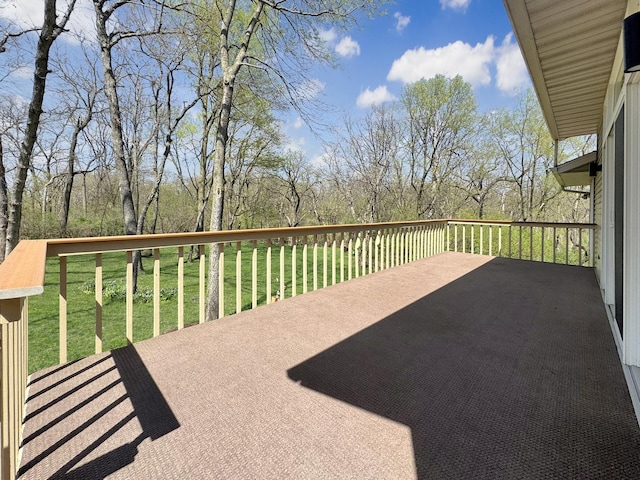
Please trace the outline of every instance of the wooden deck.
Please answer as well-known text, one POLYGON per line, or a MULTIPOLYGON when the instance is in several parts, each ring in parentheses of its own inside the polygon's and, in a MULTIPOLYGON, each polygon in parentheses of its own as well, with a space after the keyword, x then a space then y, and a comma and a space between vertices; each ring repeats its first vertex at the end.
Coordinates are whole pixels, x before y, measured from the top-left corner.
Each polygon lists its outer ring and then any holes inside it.
POLYGON ((34 374, 31 379, 21 471, 23 479, 143 479, 321 479, 445 479, 640 478, 640 433, 594 275, 590 269, 452 253, 447 253, 253 310, 34 374))

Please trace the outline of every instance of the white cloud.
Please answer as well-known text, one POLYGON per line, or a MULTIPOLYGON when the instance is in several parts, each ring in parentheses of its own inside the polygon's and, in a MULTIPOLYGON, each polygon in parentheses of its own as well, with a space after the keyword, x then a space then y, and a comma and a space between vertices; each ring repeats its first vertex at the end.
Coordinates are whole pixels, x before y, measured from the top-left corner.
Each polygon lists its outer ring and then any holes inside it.
POLYGON ((451 78, 460 74, 465 80, 474 86, 490 84, 491 74, 489 68, 494 58, 494 38, 490 35, 484 43, 479 43, 474 47, 467 43, 458 41, 436 49, 426 49, 422 47, 406 51, 400 58, 394 61, 387 76, 387 80, 396 80, 406 83, 411 83, 424 78, 431 78, 440 73, 451 78))
POLYGON ((376 105, 395 100, 397 98, 389 92, 386 85, 383 85, 371 90, 368 88, 359 95, 356 102, 357 106, 361 108, 367 108, 376 105))
POLYGON ((349 58, 355 55, 360 55, 360 45, 349 36, 341 38, 340 42, 336 45, 335 50, 340 56, 349 58))
POLYGON ((336 41, 337 37, 337 33, 336 33, 335 29, 331 28, 332 29, 326 30, 322 29, 318 31, 318 35, 321 40, 328 44, 332 44, 336 41))
MULTIPOLYGON (((20 28, 38 28, 42 26, 44 15, 44 4, 43 0, 0 0, 0 18, 4 19, 14 24, 20 28)), ((78 0, 72 13, 69 22, 66 27, 73 35, 62 35, 60 38, 68 42, 76 43, 79 38, 88 36, 93 37, 95 30, 95 24, 93 18, 93 8, 91 0, 78 0)), ((69 0, 57 2, 58 19, 67 9, 69 0)))
POLYGON ((513 33, 509 33, 504 39, 500 47, 496 49, 497 56, 496 63, 496 85, 498 89, 510 95, 514 95, 529 83, 529 75, 522 55, 517 43, 513 41, 513 33))
POLYGON ((443 10, 449 8, 453 10, 458 10, 465 11, 471 2, 471 0, 439 0, 443 10))
POLYGON ((293 128, 298 129, 305 125, 304 120, 300 117, 298 116, 293 123, 293 128))
POLYGON ((395 12, 394 17, 397 21, 396 23, 396 27, 395 27, 397 32, 400 32, 409 25, 411 18, 410 16, 404 16, 399 12, 395 12))

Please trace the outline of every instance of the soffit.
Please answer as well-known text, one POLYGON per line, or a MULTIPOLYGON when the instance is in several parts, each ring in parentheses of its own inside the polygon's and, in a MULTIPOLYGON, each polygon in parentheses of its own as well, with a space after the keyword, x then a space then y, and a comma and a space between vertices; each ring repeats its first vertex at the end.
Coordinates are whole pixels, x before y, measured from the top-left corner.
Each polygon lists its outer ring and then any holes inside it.
POLYGON ((530 74, 548 126, 554 139, 562 139, 574 136, 597 133, 601 123, 604 101, 618 43, 627 4, 627 0, 503 0, 530 74))
POLYGON ((591 184, 590 167, 591 163, 597 162, 597 152, 594 151, 573 159, 557 166, 551 169, 551 171, 560 185, 564 187, 573 186, 582 186, 591 184))

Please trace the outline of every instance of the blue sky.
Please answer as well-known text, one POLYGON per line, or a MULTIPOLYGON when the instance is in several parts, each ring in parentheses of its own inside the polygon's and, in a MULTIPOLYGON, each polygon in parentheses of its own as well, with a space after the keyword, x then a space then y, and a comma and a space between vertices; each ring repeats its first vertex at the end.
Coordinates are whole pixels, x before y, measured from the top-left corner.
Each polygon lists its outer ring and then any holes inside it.
MULTIPOLYGON (((340 60, 341 68, 337 70, 321 69, 311 73, 321 99, 335 109, 335 119, 339 120, 344 112, 353 116, 363 115, 372 104, 395 101, 404 86, 421 78, 429 78, 439 73, 451 77, 459 74, 472 85, 481 111, 514 105, 518 90, 529 87, 528 75, 501 0, 398 0, 385 7, 387 14, 370 20, 364 18, 357 29, 344 33, 326 30, 322 33, 324 39, 340 60)), ((0 0, 0 17, 23 26, 41 25, 43 0, 0 0)), ((305 151, 310 158, 321 155, 320 143, 295 114, 284 115, 283 129, 290 138, 290 146, 305 151)), ((90 0, 79 0, 69 28, 75 32, 91 32, 94 28, 90 0)), ((67 41, 73 42, 73 36, 67 36, 67 41)))
MULTIPOLYGON (((373 104, 393 101, 398 98, 404 85, 422 78, 429 78, 439 73, 450 77, 459 74, 472 85, 481 111, 513 106, 518 92, 530 85, 529 77, 501 0, 400 0, 386 6, 386 15, 361 22, 360 27, 344 35, 328 32, 325 39, 341 60, 342 66, 339 70, 324 70, 317 72, 317 80, 322 90, 322 97, 338 109, 354 116, 362 114, 373 104)), ((301 124, 293 119, 286 124, 286 132, 292 139, 292 145, 305 151, 311 156, 319 155, 317 142, 301 124)))

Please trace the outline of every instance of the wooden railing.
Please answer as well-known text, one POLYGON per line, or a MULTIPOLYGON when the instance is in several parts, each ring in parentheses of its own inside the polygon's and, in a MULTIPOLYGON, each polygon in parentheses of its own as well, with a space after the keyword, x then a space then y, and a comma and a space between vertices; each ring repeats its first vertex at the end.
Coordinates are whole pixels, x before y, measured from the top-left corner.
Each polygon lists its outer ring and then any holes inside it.
MULTIPOLYGON (((133 258, 136 250, 149 251, 153 267, 153 288, 147 292, 152 302, 150 336, 156 336, 167 330, 184 328, 192 316, 204 323, 208 244, 218 244, 220 267, 218 313, 222 316, 287 298, 440 253, 446 250, 554 262, 592 265, 592 257, 588 245, 593 225, 436 220, 427 221, 152 235, 30 241, 22 241, 0 267, 0 322, 2 326, 2 449, 0 457, 0 480, 14 479, 17 470, 29 369, 29 315, 28 298, 44 292, 45 265, 49 264, 51 276, 55 269, 51 262, 57 259, 58 277, 50 282, 58 285, 59 343, 55 360, 61 363, 120 345, 105 341, 105 319, 109 308, 121 307, 125 320, 121 335, 124 345, 144 337, 135 332, 143 327, 134 323, 134 311, 145 307, 145 303, 135 303, 133 258), (69 285, 79 285, 92 296, 93 346, 83 352, 69 352, 69 300, 79 289, 69 289, 69 285), (104 302, 118 284, 112 273, 113 252, 125 253, 122 265, 125 279, 122 285, 122 299, 115 303, 104 302), (161 268, 175 274, 175 301, 163 303, 163 274, 161 268), (86 279, 73 269, 83 264, 86 279), (194 304, 193 313, 186 314, 186 307, 194 304), (190 262, 188 252, 195 252, 195 260, 190 262)), ((44 317, 47 331, 52 331, 49 308, 44 317)), ((85 312, 79 321, 86 325, 89 320, 85 312)), ((33 299, 33 313, 39 299, 50 293, 33 299)))
POLYGON ((229 279, 233 282, 235 306, 231 311, 238 312, 244 309, 243 286, 250 291, 250 308, 396 266, 445 251, 446 245, 446 220, 430 221, 212 232, 29 241, 22 241, 0 267, 0 322, 2 326, 2 451, 0 457, 1 480, 14 479, 17 471, 29 369, 28 364, 28 296, 43 294, 46 257, 57 258, 59 267, 58 313, 59 331, 58 362, 63 363, 69 361, 68 338, 69 263, 81 255, 92 263, 92 279, 86 279, 94 296, 94 319, 95 341, 92 350, 99 354, 103 349, 103 324, 105 284, 104 256, 113 252, 124 252, 126 257, 124 290, 126 343, 134 343, 134 310, 133 251, 150 249, 153 260, 153 337, 161 334, 161 249, 175 256, 177 283, 177 322, 172 329, 185 327, 185 250, 194 246, 197 256, 197 279, 198 322, 204 322, 207 262, 207 245, 214 243, 220 246, 219 317, 231 312, 225 307, 229 279), (243 278, 243 246, 251 252, 250 278, 243 278), (235 276, 226 270, 225 255, 235 253, 235 276))
POLYGON ((544 262, 584 266, 593 266, 593 233, 596 226, 592 224, 565 223, 522 222, 470 220, 449 220, 447 227, 447 242, 448 250, 458 252, 487 255, 544 262))

